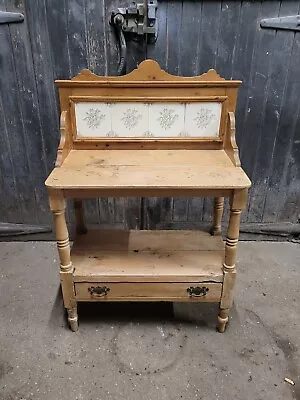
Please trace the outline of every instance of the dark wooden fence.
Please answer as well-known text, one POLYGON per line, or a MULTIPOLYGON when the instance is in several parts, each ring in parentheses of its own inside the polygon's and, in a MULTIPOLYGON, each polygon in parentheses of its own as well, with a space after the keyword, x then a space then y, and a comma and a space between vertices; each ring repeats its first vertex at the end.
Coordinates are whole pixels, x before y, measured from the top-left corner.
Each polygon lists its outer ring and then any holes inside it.
MULTIPOLYGON (((128 71, 136 67, 137 63, 145 58, 155 58, 169 73, 183 75, 198 75, 213 67, 224 77, 244 80, 239 93, 237 115, 238 141, 243 165, 253 183, 249 198, 248 208, 243 217, 243 222, 298 222, 300 199, 300 122, 299 114, 300 101, 300 32, 260 29, 261 18, 298 14, 300 1, 185 1, 160 1, 158 8, 159 35, 155 44, 144 46, 134 41, 128 44, 128 71)), ((44 180, 53 167, 59 138, 57 93, 53 83, 54 79, 72 77, 85 67, 98 74, 116 74, 118 58, 116 40, 109 23, 110 11, 122 5, 129 5, 129 1, 89 0, 0 0, 0 10, 22 12, 26 15, 23 23, 0 26, 0 221, 40 224, 50 224, 50 217, 44 180)), ((112 199, 88 200, 85 208, 89 223, 122 224, 131 227, 191 226, 210 219, 211 201, 199 199, 112 199)))

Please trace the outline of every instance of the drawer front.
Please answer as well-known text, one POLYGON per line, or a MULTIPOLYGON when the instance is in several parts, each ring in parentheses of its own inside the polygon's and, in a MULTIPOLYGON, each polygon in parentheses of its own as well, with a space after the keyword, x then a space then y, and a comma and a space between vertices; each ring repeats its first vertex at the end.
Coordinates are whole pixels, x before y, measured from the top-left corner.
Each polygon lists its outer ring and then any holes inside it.
POLYGON ((222 283, 135 283, 121 283, 99 282, 84 282, 80 283, 75 283, 76 300, 81 301, 172 301, 219 302, 221 297, 222 287, 222 283))

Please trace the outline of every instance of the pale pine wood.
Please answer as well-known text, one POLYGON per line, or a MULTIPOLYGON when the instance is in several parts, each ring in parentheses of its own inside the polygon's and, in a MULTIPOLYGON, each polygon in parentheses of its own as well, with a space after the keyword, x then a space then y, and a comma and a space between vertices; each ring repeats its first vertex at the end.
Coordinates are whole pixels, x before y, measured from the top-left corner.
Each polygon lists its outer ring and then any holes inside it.
POLYGON ((104 280, 112 282, 123 282, 125 278, 131 282, 223 282, 222 262, 224 251, 224 245, 221 239, 217 237, 212 240, 209 233, 186 231, 144 231, 90 230, 88 234, 78 237, 72 249, 72 259, 74 267, 74 282, 84 281, 95 282, 104 280))
POLYGON ((236 259, 239 234, 241 211, 246 205, 246 190, 234 192, 230 204, 230 215, 225 247, 225 256, 223 266, 224 276, 224 280, 220 306, 220 311, 218 321, 218 330, 223 333, 229 318, 229 312, 233 302, 233 294, 236 278, 236 259))
POLYGON ((234 268, 229 271, 224 269, 223 286, 221 302, 220 303, 220 308, 222 309, 226 309, 230 310, 232 306, 233 302, 233 294, 236 281, 236 268, 234 268))
POLYGON ((69 238, 68 231, 65 218, 65 213, 66 203, 61 191, 49 190, 49 198, 50 208, 53 213, 54 219, 55 229, 57 244, 58 251, 60 259, 60 267, 63 272, 68 272, 72 269, 72 265, 70 257, 70 251, 69 238))
POLYGON ((76 305, 72 308, 68 308, 67 311, 68 317, 68 321, 70 325, 71 330, 74 332, 76 332, 78 329, 78 319, 77 306, 77 302, 76 305))
POLYGON ((139 64, 138 68, 126 75, 122 76, 99 76, 86 69, 82 70, 78 75, 72 78, 71 82, 68 80, 57 80, 56 83, 59 87, 69 87, 70 83, 74 85, 85 85, 89 84, 92 88, 98 85, 111 86, 109 85, 131 84, 138 86, 143 83, 149 84, 152 86, 163 83, 164 86, 175 82, 178 84, 182 83, 187 86, 200 84, 208 86, 213 86, 217 81, 219 85, 234 86, 240 86, 241 81, 236 80, 226 81, 213 69, 211 69, 206 73, 199 76, 187 77, 174 76, 161 69, 157 62, 149 59, 150 60, 145 60, 139 64))
POLYGON ((229 197, 232 195, 233 189, 193 189, 192 187, 180 188, 156 188, 154 191, 153 188, 130 188, 122 187, 124 188, 115 189, 111 188, 101 189, 94 188, 90 189, 73 189, 71 188, 63 190, 64 197, 72 199, 80 197, 81 199, 87 198, 110 197, 122 197, 126 196, 130 197, 178 197, 183 196, 187 197, 189 196, 198 197, 203 196, 208 197, 223 196, 229 197))
POLYGON ((65 131, 66 136, 72 147, 79 149, 114 148, 119 149, 130 148, 135 149, 150 148, 154 149, 165 148, 196 148, 201 149, 210 148, 219 149, 223 147, 223 142, 226 137, 228 112, 234 112, 238 88, 241 82, 232 80, 228 81, 220 77, 213 69, 198 77, 184 77, 174 76, 162 70, 154 60, 145 60, 130 74, 120 77, 97 76, 89 71, 85 70, 71 80, 55 81, 60 89, 60 98, 61 110, 67 112, 70 125, 65 131), (109 102, 115 99, 119 101, 181 101, 195 101, 199 102, 208 100, 222 102, 222 109, 219 135, 221 140, 209 140, 201 138, 171 138, 159 140, 155 138, 141 138, 137 140, 130 138, 110 138, 86 139, 76 138, 75 120, 73 109, 74 101, 88 101, 92 101, 104 99, 109 102))
POLYGON ((115 138, 96 140, 88 138, 85 140, 74 140, 72 145, 75 150, 96 150, 94 149, 102 150, 222 150, 224 145, 222 139, 210 139, 204 138, 198 139, 190 138, 188 139, 182 138, 174 140, 169 138, 145 139, 133 138, 119 139, 115 138))
POLYGON ((74 332, 78 329, 77 304, 75 298, 75 294, 73 280, 73 267, 70 255, 70 248, 68 231, 65 216, 66 203, 61 191, 57 191, 49 190, 49 200, 50 208, 53 213, 58 252, 60 260, 60 276, 64 305, 68 313, 68 320, 71 328, 74 332))
POLYGON ((241 167, 235 137, 235 111, 239 81, 225 81, 213 69, 198 77, 183 77, 173 76, 162 70, 155 61, 146 60, 130 74, 119 77, 101 77, 84 70, 70 81, 58 81, 61 111, 61 139, 57 154, 56 167, 46 181, 49 193, 50 207, 54 215, 61 268, 60 276, 65 306, 68 312, 68 320, 73 331, 78 330, 77 301, 210 301, 219 302, 218 330, 224 333, 232 304, 236 272, 236 254, 241 210, 246 207, 247 190, 251 183, 241 167), (165 139, 137 138, 77 138, 73 104, 80 101, 183 102, 217 101, 222 103, 219 138, 169 138, 165 139), (86 234, 81 199, 101 196, 215 196, 212 235, 220 235, 224 197, 230 197, 231 202, 230 218, 225 247, 220 236, 211 236, 207 233, 188 231, 123 231, 92 231, 86 234), (77 235, 71 254, 65 216, 65 198, 75 199, 75 210, 77 235), (187 287, 209 287, 205 296, 190 297, 187 287), (91 286, 109 287, 110 291, 103 297, 91 293, 91 286))
POLYGON ((150 283, 146 282, 142 283, 114 283, 100 281, 102 282, 82 283, 75 283, 76 299, 79 301, 165 301, 188 302, 219 302, 221 297, 222 285, 221 283, 201 283, 197 282, 183 283, 150 283), (191 297, 187 291, 190 286, 195 287, 207 287, 209 290, 205 296, 197 297, 191 297), (91 294, 88 288, 95 287, 95 286, 106 287, 110 289, 107 295, 98 297, 91 294))
POLYGON ((46 182, 47 187, 66 189, 122 189, 126 190, 135 189, 176 189, 180 190, 189 189, 229 189, 250 187, 250 181, 242 169, 233 165, 224 150, 214 151, 192 151, 185 150, 169 151, 161 150, 154 152, 152 159, 150 155, 151 151, 146 150, 140 151, 100 151, 86 151, 72 150, 61 167, 53 170, 46 182), (117 162, 119 152, 121 161, 117 162), (112 157, 111 152, 116 152, 112 157))
POLYGON ((72 250, 73 251, 78 248, 84 248, 88 247, 92 250, 107 251, 151 251, 155 252, 166 251, 215 251, 224 250, 224 244, 221 237, 212 238, 207 232, 186 230, 140 230, 92 229, 85 235, 80 235, 76 237, 72 250))
POLYGON ((214 209, 213 220, 213 224, 211 232, 212 235, 221 235, 221 225, 224 207, 224 197, 217 197, 215 198, 214 199, 214 209))
POLYGON ((57 156, 56 160, 55 167, 60 167, 66 157, 70 151, 71 150, 70 129, 69 114, 66 110, 61 113, 60 124, 60 141, 57 152, 57 156))
POLYGON ((224 333, 225 330, 229 319, 229 309, 220 309, 218 317, 218 327, 217 325, 218 330, 220 333, 224 333))
POLYGON ((235 116, 234 112, 229 112, 228 115, 227 126, 225 142, 225 150, 228 156, 232 162, 236 167, 240 167, 241 165, 239 157, 238 147, 237 147, 235 135, 236 135, 235 122, 235 116))

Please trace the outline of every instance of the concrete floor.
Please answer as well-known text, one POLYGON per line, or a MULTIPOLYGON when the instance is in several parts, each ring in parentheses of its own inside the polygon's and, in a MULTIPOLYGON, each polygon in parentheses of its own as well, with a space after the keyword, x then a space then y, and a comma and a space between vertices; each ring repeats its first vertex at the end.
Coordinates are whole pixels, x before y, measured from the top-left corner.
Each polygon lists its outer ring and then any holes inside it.
POLYGON ((0 400, 55 400, 72 399, 95 400, 99 399, 158 400, 168 399, 277 400, 300 399, 300 305, 300 244, 260 242, 244 242, 240 244, 238 284, 230 324, 225 334, 215 332, 217 306, 207 304, 111 304, 84 304, 79 308, 80 326, 78 333, 72 333, 67 327, 59 289, 58 266, 55 244, 47 242, 0 243, 0 400), (285 377, 293 379, 295 387, 283 381, 285 377))

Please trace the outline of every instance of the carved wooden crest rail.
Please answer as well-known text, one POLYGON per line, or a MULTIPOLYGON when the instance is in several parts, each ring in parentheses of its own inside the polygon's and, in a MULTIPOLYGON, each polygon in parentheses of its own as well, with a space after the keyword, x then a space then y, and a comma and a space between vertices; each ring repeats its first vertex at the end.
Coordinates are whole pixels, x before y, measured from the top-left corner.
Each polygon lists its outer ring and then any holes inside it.
POLYGON ((235 120, 234 115, 239 81, 228 81, 222 78, 213 70, 197 77, 181 77, 173 76, 162 70, 154 60, 145 60, 129 75, 114 77, 102 77, 85 70, 71 80, 56 81, 59 88, 61 111, 61 138, 57 154, 56 167, 45 182, 49 193, 50 207, 54 216, 59 256, 62 291, 71 329, 75 331, 78 327, 77 301, 152 301, 219 302, 218 330, 223 333, 227 322, 232 300, 236 271, 235 263, 241 210, 246 206, 247 190, 251 183, 240 165, 237 146, 235 140, 235 120), (132 231, 88 230, 85 226, 81 199, 102 196, 206 196, 215 198, 212 232, 180 231, 132 231), (74 199, 77 235, 71 251, 65 215, 65 203, 68 198, 74 199), (221 236, 221 222, 225 195, 230 198, 231 211, 225 246, 221 236))

